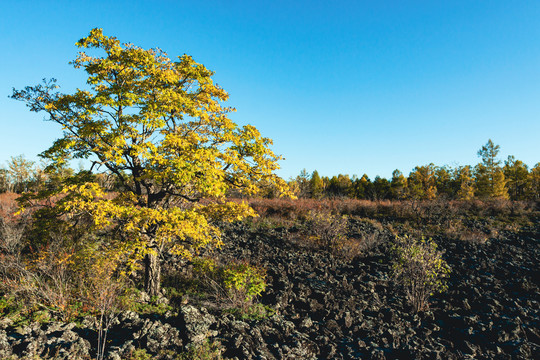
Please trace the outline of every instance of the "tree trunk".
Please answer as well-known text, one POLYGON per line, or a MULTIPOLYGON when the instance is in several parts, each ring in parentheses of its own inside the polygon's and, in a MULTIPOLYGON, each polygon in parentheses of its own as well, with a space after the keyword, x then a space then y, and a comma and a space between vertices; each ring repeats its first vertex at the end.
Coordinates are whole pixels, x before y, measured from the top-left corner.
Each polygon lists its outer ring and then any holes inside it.
POLYGON ((158 296, 160 292, 160 279, 161 271, 158 254, 147 254, 144 261, 145 265, 145 290, 149 296, 158 296))

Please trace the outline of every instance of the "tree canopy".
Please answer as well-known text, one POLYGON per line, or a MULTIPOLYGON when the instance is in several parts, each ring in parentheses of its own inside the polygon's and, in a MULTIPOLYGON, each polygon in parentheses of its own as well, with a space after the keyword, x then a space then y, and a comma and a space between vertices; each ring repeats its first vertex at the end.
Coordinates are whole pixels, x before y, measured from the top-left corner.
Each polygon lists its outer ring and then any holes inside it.
MULTIPOLYGON (((147 256, 148 261, 156 261, 155 256, 165 248, 187 257, 208 244, 219 245, 219 229, 209 221, 215 219, 230 221, 254 214, 247 205, 226 200, 227 191, 233 187, 251 195, 258 192, 262 184, 270 184, 284 192, 288 191, 286 183, 274 174, 280 158, 270 150, 271 140, 262 136, 253 125, 239 126, 227 116, 235 109, 222 105, 228 98, 227 92, 213 82, 214 73, 188 55, 182 55, 172 62, 161 49, 143 49, 132 44, 122 44, 114 37, 105 36, 97 27, 75 44, 80 48, 101 51, 103 56, 91 56, 82 50, 72 63, 75 68, 85 70, 88 76, 86 89, 78 89, 74 94, 63 94, 57 91, 56 80, 44 80, 43 84, 14 91, 12 97, 25 102, 32 111, 48 113, 48 119, 61 125, 64 131, 62 136, 40 155, 51 161, 51 167, 60 167, 70 159, 88 159, 92 164, 92 170, 112 173, 119 179, 121 193, 110 200, 97 182, 82 181, 62 188, 65 198, 60 204, 64 213, 90 215, 97 229, 114 227, 122 242, 122 249, 127 253, 147 256)), ((155 281, 146 287, 151 293, 159 290, 155 281)))

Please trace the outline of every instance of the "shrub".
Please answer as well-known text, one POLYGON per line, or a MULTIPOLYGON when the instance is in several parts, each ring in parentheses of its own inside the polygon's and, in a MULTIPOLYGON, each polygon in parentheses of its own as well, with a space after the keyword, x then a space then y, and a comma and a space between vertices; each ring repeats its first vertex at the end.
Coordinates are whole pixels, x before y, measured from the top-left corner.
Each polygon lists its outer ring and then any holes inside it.
POLYGON ((220 360, 224 359, 221 354, 222 354, 223 350, 220 343, 208 341, 201 344, 197 344, 190 347, 176 358, 178 360, 220 360))
POLYGON ((222 271, 222 277, 224 286, 233 304, 244 311, 248 309, 253 302, 254 298, 262 294, 266 288, 266 280, 265 282, 266 273, 264 269, 251 265, 246 262, 235 262, 225 267, 222 271))
POLYGON ((126 359, 127 360, 150 360, 153 358, 152 355, 148 354, 146 350, 147 349, 136 349, 132 351, 126 359))
POLYGON ((336 252, 340 250, 347 239, 347 218, 339 215, 333 215, 329 212, 325 211, 310 211, 306 218, 304 231, 307 238, 319 246, 331 252, 336 252))
MULTIPOLYGON (((46 248, 27 254, 22 258, 11 255, 3 256, 0 252, 0 291, 8 295, 23 312, 29 313, 34 321, 49 321, 50 314, 66 322, 72 321, 81 316, 94 315, 98 336, 97 359, 102 360, 105 355, 107 333, 121 306, 120 297, 125 287, 125 277, 118 273, 118 250, 104 246, 87 247, 82 244, 78 246, 68 245, 60 235, 46 248)), ((4 312, 10 303, 0 304, 0 313, 4 312)))
POLYGON ((197 275, 202 285, 214 295, 218 301, 224 300, 230 304, 233 308, 237 308, 244 314, 248 313, 254 299, 262 294, 266 288, 266 272, 263 268, 252 265, 245 261, 234 261, 226 265, 218 264, 213 258, 199 258, 193 260, 194 271, 197 275))
POLYGON ((444 230, 444 234, 451 238, 478 244, 484 244, 488 239, 488 235, 482 231, 472 228, 467 227, 462 221, 450 221, 448 225, 444 230))
POLYGON ((400 285, 404 288, 407 299, 416 312, 426 310, 429 308, 428 298, 435 292, 441 292, 447 289, 446 279, 450 273, 450 269, 448 265, 442 258, 442 252, 438 250, 436 244, 430 239, 427 240, 423 237, 419 240, 406 236, 402 237, 397 237, 395 248, 396 259, 393 265, 394 277, 400 285))
POLYGON ((30 220, 27 212, 18 213, 18 207, 14 198, 8 198, 6 193, 0 200, 0 252, 10 255, 14 255, 18 257, 23 246, 23 239, 25 232, 30 220))
POLYGON ((121 296, 125 293, 126 287, 125 278, 121 276, 117 276, 117 271, 119 262, 117 256, 118 252, 113 249, 100 248, 96 249, 87 247, 86 251, 82 251, 77 254, 80 257, 77 262, 85 267, 81 272, 85 276, 85 280, 81 287, 85 296, 81 297, 89 308, 93 310, 95 317, 95 322, 98 334, 97 353, 97 360, 104 360, 106 353, 106 347, 108 331, 119 313, 123 305, 121 296))
POLYGON ((194 291, 196 295, 205 297, 208 295, 215 298, 216 302, 221 302, 222 300, 227 298, 227 293, 224 288, 222 279, 220 277, 220 272, 223 266, 217 263, 216 260, 210 257, 201 257, 192 259, 193 267, 193 272, 191 275, 191 282, 187 285, 189 286, 188 290, 194 291))
POLYGON ((1 268, 1 290, 5 293, 14 296, 22 308, 29 309, 44 308, 65 321, 72 320, 78 310, 79 305, 77 299, 73 296, 76 285, 79 281, 70 270, 73 253, 69 250, 63 250, 56 247, 50 247, 49 249, 42 251, 33 259, 24 261, 20 260, 11 262, 2 261, 1 268))

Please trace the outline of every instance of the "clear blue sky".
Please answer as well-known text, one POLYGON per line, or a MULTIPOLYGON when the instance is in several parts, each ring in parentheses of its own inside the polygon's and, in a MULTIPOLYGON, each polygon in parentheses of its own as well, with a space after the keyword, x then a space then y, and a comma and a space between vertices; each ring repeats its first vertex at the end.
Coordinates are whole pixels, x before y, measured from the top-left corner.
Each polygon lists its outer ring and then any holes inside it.
POLYGON ((286 157, 278 174, 286 178, 297 175, 303 168, 325 175, 350 174, 390 177, 396 167, 407 175, 416 164, 459 165, 479 163, 476 151, 490 139, 501 146, 500 158, 512 154, 532 167, 540 160, 540 1, 478 1, 472 0, 434 1, 289 1, 2 1, 0 5, 0 165, 14 155, 23 154, 32 159, 51 144, 61 131, 55 124, 42 121, 44 114, 30 113, 23 103, 8 98, 12 90, 39 83, 42 78, 55 77, 66 93, 85 85, 84 71, 72 69, 68 63, 78 53, 74 43, 95 27, 102 27, 105 33, 146 48, 159 47, 172 57, 186 53, 216 72, 215 79, 230 95, 229 104, 239 110, 231 117, 240 124, 251 123, 274 142, 274 151, 286 157))

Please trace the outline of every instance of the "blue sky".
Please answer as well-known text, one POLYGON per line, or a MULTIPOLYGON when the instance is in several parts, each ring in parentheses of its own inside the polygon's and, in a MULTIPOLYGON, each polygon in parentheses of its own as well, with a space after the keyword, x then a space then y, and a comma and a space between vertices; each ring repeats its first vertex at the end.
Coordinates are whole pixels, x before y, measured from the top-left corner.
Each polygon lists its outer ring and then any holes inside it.
POLYGON ((20 153, 33 160, 60 135, 60 127, 43 120, 44 114, 30 113, 23 103, 9 99, 12 89, 37 84, 43 78, 55 77, 65 93, 85 85, 84 71, 72 69, 68 63, 78 53, 74 43, 95 27, 103 27, 104 33, 145 48, 160 47, 172 57, 186 53, 216 72, 215 79, 230 95, 229 105, 238 109, 231 117, 240 124, 252 123, 266 136, 274 140, 274 151, 286 157, 278 174, 286 178, 297 175, 303 168, 325 175, 350 174, 390 177, 395 168, 407 174, 416 166, 431 163, 453 166, 478 163, 477 151, 490 138, 501 147, 500 158, 512 155, 532 166, 540 160, 540 1, 536 1, 427 1, 130 1, 0 1, 0 164, 20 153))

